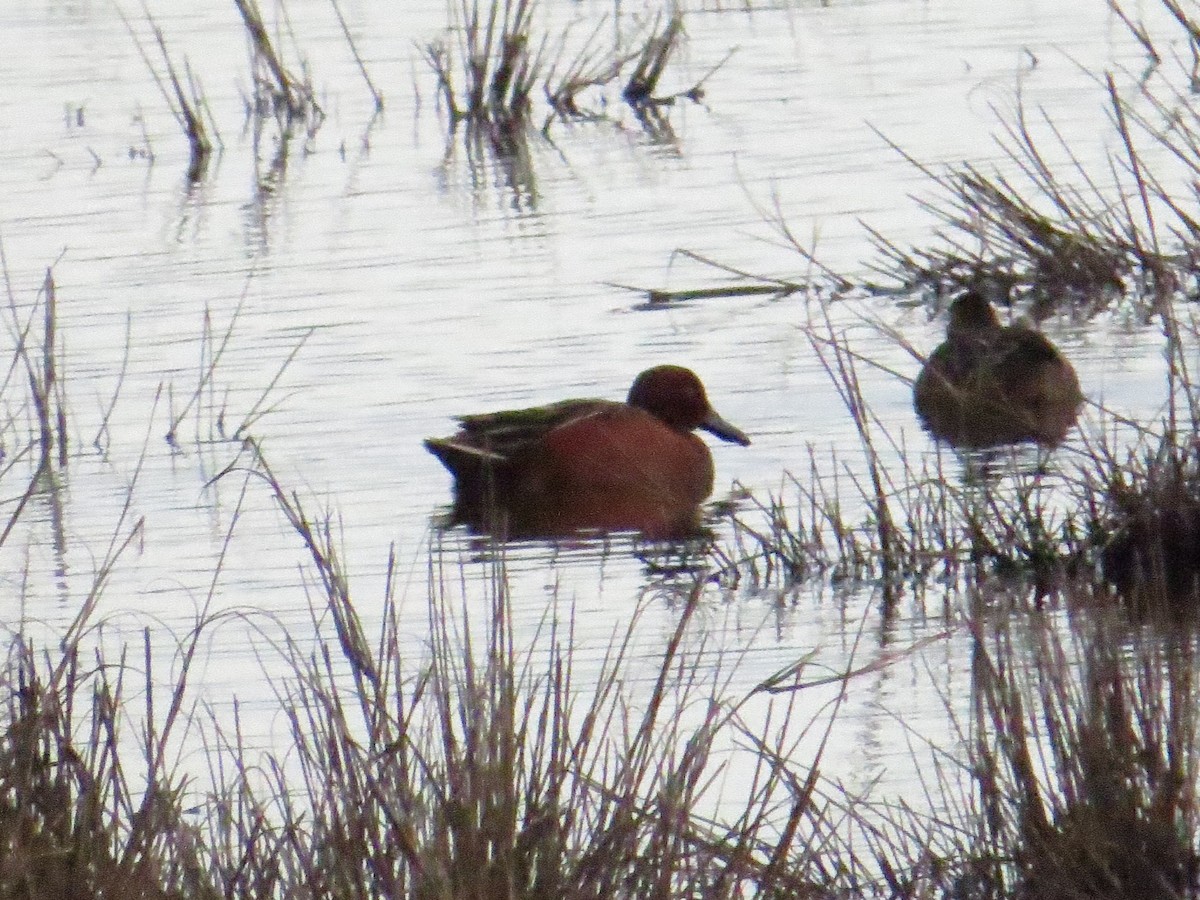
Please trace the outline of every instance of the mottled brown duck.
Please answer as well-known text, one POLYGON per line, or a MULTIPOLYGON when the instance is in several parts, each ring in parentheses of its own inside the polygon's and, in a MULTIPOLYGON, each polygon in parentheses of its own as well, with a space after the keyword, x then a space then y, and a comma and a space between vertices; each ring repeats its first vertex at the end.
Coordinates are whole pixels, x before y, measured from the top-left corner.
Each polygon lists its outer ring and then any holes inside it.
POLYGON ((1022 325, 1001 325, 991 304, 980 294, 970 290, 952 302, 946 340, 931 353, 914 385, 914 407, 924 427, 936 438, 960 448, 986 448, 1029 441, 1052 447, 1062 441, 1075 423, 1084 398, 1075 371, 1059 350, 1040 332, 1022 325))

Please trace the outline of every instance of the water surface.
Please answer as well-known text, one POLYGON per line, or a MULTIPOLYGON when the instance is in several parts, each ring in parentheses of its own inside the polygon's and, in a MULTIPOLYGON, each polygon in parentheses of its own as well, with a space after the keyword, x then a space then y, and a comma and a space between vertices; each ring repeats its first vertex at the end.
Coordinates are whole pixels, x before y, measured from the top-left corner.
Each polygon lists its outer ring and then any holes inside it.
MULTIPOLYGON (((686 13, 687 39, 667 85, 683 89, 737 48, 706 84, 705 101, 669 109, 659 131, 645 129, 611 91, 603 118, 529 134, 526 157, 509 161, 449 130, 418 48, 446 29, 444 3, 342 4, 358 47, 387 103, 378 116, 328 3, 290 0, 289 60, 305 59, 327 118, 315 134, 283 142, 270 121, 258 133, 243 111, 251 76, 233 5, 185 11, 164 2, 151 7, 175 58, 188 57, 218 123, 224 147, 197 184, 186 181, 187 148, 125 25, 111 4, 40 2, 0 11, 0 226, 17 316, 28 316, 48 265, 57 283, 72 453, 54 491, 43 493, 3 547, 11 622, 63 625, 76 615, 116 535, 145 523, 110 575, 95 616, 115 643, 149 630, 154 648, 169 655, 201 610, 238 612, 211 629, 192 681, 194 696, 220 710, 241 698, 248 732, 269 745, 280 724, 269 676, 287 672, 270 649, 281 634, 310 634, 314 593, 298 572, 306 555, 261 482, 240 471, 237 430, 246 420, 282 483, 298 492, 311 516, 333 521, 358 610, 369 623, 382 604, 388 548, 396 548, 395 590, 409 616, 414 654, 426 643, 430 555, 458 570, 465 604, 481 597, 493 549, 435 524, 449 499, 449 479, 420 441, 453 429, 452 416, 577 396, 622 397, 636 372, 661 361, 689 365, 702 375, 717 408, 754 438, 750 449, 714 444, 719 498, 739 485, 756 495, 787 494, 787 471, 807 478, 810 448, 835 471, 862 471, 856 430, 809 337, 814 322, 881 366, 860 368, 863 392, 874 415, 912 462, 937 451, 912 417, 909 382, 918 365, 888 331, 928 351, 945 329, 924 305, 879 298, 825 304, 827 282, 787 297, 734 297, 647 308, 641 294, 618 287, 685 288, 713 284, 721 274, 675 253, 684 248, 752 273, 803 280, 812 270, 768 221, 777 208, 795 235, 837 273, 866 279, 874 254, 863 220, 902 244, 928 242, 932 222, 912 198, 929 194, 929 181, 882 137, 926 164, 1005 162, 992 136, 1016 96, 1050 116, 1086 164, 1114 143, 1095 73, 1111 68, 1128 84, 1143 67, 1142 50, 1102 4, 869 1, 695 6, 686 13)), ((904 791, 913 785, 909 733, 947 735, 944 698, 963 694, 970 650, 956 590, 905 598, 884 617, 876 585, 832 585, 821 577, 803 585, 712 582, 693 627, 697 648, 733 667, 732 690, 743 691, 812 652, 814 673, 845 671, 944 631, 949 636, 855 681, 832 738, 830 775, 904 791)), ((675 587, 628 537, 603 541, 531 542, 507 548, 506 567, 519 637, 530 638, 549 610, 573 611, 580 666, 594 665, 641 603, 637 645, 650 667, 680 613, 675 587)), ((1053 318, 1043 326, 1076 363, 1087 395, 1128 416, 1155 417, 1165 396, 1161 335, 1116 309, 1092 322, 1053 318)), ((609 4, 546 2, 552 20, 593 22, 609 4)), ((152 53, 145 16, 129 9, 133 29, 152 53)), ((813 716, 826 709, 833 687, 810 692, 813 716)), ((621 6, 623 28, 650 12, 621 6)))

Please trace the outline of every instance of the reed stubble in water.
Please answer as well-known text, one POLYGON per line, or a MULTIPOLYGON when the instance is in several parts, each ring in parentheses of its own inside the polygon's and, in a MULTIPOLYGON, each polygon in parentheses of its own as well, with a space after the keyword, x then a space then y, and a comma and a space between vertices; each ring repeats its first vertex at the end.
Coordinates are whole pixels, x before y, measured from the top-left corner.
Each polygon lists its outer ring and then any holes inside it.
MULTIPOLYGON (((147 685, 136 699, 123 692, 124 659, 96 661, 81 641, 89 623, 83 614, 62 643, 47 651, 16 641, 3 677, 5 725, 0 746, 6 852, 0 866, 7 895, 292 896, 306 890, 348 896, 645 896, 1012 897, 1043 898, 1196 896, 1194 658, 1168 643, 1144 645, 1084 632, 1081 653, 1055 651, 1047 616, 1018 606, 1042 648, 1024 670, 1014 632, 990 632, 986 611, 973 611, 972 746, 965 820, 922 819, 901 804, 881 828, 858 798, 819 789, 818 764, 738 720, 742 698, 726 701, 705 688, 695 728, 670 717, 673 688, 695 683, 679 648, 697 597, 687 593, 651 690, 618 700, 625 645, 618 644, 594 694, 574 684, 569 628, 556 633, 544 658, 515 649, 502 565, 483 604, 484 634, 456 630, 457 604, 443 588, 467 580, 435 555, 430 561, 430 657, 414 668, 401 647, 389 588, 379 637, 367 640, 334 540, 333 516, 312 516, 250 446, 251 484, 266 484, 310 558, 316 617, 327 614, 333 630, 314 652, 302 635, 287 645, 295 676, 279 684, 280 708, 291 719, 299 781, 277 759, 264 762, 241 744, 236 721, 210 751, 227 776, 190 816, 191 797, 169 762, 166 737, 181 720, 187 668, 170 687, 168 708, 154 705, 149 651, 139 663, 147 685), (728 822, 698 814, 698 799, 721 763, 714 749, 723 730, 731 728, 760 764, 744 808, 728 822), (118 734, 143 709, 133 767, 118 734), (856 820, 870 841, 839 841, 837 826, 856 820)), ((788 522, 772 522, 780 554, 813 550, 872 572, 926 574, 942 565, 985 568, 1002 560, 1088 559, 1079 520, 1056 521, 1031 490, 973 501, 939 469, 889 473, 878 450, 893 437, 879 428, 856 380, 854 349, 830 334, 826 354, 870 461, 868 480, 852 485, 868 502, 865 522, 845 521, 829 483, 844 471, 835 463, 804 485, 812 527, 788 534, 788 522)), ((1189 454, 1194 419, 1167 423, 1167 439, 1189 454)), ((116 555, 135 541, 141 525, 117 527, 116 555)), ((25 447, 43 449, 41 416, 25 447)), ((91 593, 104 591, 109 555, 91 593)), ((1074 601, 1107 602, 1100 590, 1074 601)))
MULTIPOLYGON (((961 896, 1050 900, 1080 896, 1190 896, 1196 851, 1178 836, 1194 833, 1195 741, 1186 655, 1175 670, 1165 642, 1128 655, 1110 635, 1086 635, 1088 668, 1077 668, 1049 616, 1034 633, 1046 644, 1023 670, 1013 633, 989 630, 998 618, 976 608, 966 622, 976 642, 971 754, 962 765, 973 780, 954 800, 966 819, 950 819, 856 796, 819 778, 820 756, 797 753, 790 728, 766 726, 747 715, 751 699, 769 696, 779 703, 768 722, 794 722, 803 716, 804 661, 741 697, 720 692, 722 673, 703 671, 684 649, 706 582, 677 586, 680 614, 649 680, 627 695, 632 631, 618 635, 594 684, 578 683, 570 622, 548 619, 537 647, 517 647, 502 553, 492 557, 483 596, 456 597, 468 561, 434 552, 429 559, 428 656, 415 661, 400 636, 411 625, 393 601, 395 557, 390 558, 378 634, 368 636, 338 544, 333 513, 314 515, 272 470, 254 440, 222 478, 244 477, 242 494, 263 485, 309 558, 306 577, 322 632, 287 635, 281 646, 291 672, 275 684, 291 743, 265 759, 242 744, 237 723, 212 721, 211 766, 221 777, 197 805, 168 753, 171 734, 187 725, 190 663, 212 619, 203 614, 187 638, 165 708, 153 704, 155 665, 145 638, 138 667, 148 683, 130 698, 122 659, 84 666, 92 605, 49 656, 18 640, 2 677, 6 738, 0 742, 0 773, 15 799, 0 886, 44 895, 67 883, 87 895, 284 897, 304 891, 347 897, 639 896, 766 897, 961 896), (706 800, 727 766, 732 741, 747 789, 717 817, 706 800), (1029 765, 1044 739, 1051 745, 1049 782, 1029 765), (1027 710, 1044 707, 1045 734, 1031 733, 1027 710)), ((895 559, 918 558, 910 529, 925 520, 925 546, 938 546, 937 519, 905 519, 882 469, 868 496, 887 505, 888 530, 869 529, 895 559)), ((877 438, 843 349, 826 345, 827 358, 863 417, 866 447, 877 438)), ((119 523, 114 562, 141 529, 119 523)), ((849 668, 833 679, 843 697, 862 672, 849 668)), ((226 540, 240 540, 235 513, 226 540)))

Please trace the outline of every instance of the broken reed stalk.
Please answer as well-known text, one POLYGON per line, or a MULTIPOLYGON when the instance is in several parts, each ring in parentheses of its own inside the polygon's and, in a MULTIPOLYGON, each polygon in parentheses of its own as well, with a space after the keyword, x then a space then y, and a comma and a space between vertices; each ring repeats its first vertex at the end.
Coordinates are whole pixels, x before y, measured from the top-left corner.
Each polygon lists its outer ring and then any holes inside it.
POLYGON ((716 288, 703 288, 672 290, 645 289, 649 305, 658 305, 702 299, 759 296, 768 296, 780 298, 800 289, 800 286, 758 285, 731 286, 716 288))
POLYGON ((248 35, 256 68, 265 70, 266 78, 256 71, 254 79, 255 91, 255 113, 261 116, 269 112, 283 119, 286 126, 298 121, 306 122, 311 132, 319 125, 324 115, 309 84, 295 77, 284 64, 269 35, 256 0, 234 0, 248 35))
POLYGON ((662 75, 682 33, 683 17, 680 9, 673 9, 660 33, 658 26, 662 19, 662 12, 658 14, 647 40, 637 57, 633 71, 627 81, 622 93, 623 99, 634 107, 672 102, 671 98, 656 98, 655 93, 662 75))
POLYGON ((384 98, 374 84, 357 47, 341 9, 338 0, 330 0, 332 6, 357 66, 373 98, 376 112, 382 112, 384 107, 384 98))
POLYGON ((490 84, 490 104, 493 109, 511 110, 520 117, 528 114, 534 73, 541 67, 540 52, 532 53, 530 39, 530 19, 534 7, 533 0, 516 0, 516 5, 510 9, 510 4, 506 2, 504 22, 500 32, 499 55, 490 84))
POLYGON ((1109 8, 1120 20, 1126 28, 1142 46, 1146 52, 1152 67, 1160 65, 1162 60, 1143 22, 1134 22, 1125 11, 1120 0, 1106 0, 1109 8))
POLYGON ((52 269, 48 268, 43 285, 44 311, 44 322, 43 373, 41 382, 42 402, 38 404, 42 435, 43 455, 47 454, 51 447, 57 446, 58 466, 66 467, 68 456, 65 403, 57 363, 57 293, 52 269), (51 408, 53 409, 53 427, 50 422, 51 408))
POLYGON ((563 33, 558 42, 558 51, 543 80, 543 91, 552 111, 543 126, 543 133, 548 129, 555 116, 566 118, 587 118, 588 114, 579 106, 578 97, 585 90, 607 84, 617 78, 623 66, 636 57, 636 52, 622 57, 602 46, 602 33, 608 22, 605 15, 599 19, 578 50, 567 58, 567 32, 563 33))
POLYGON ((540 65, 538 57, 531 54, 532 43, 530 29, 535 0, 504 0, 502 10, 498 0, 489 1, 485 22, 479 0, 462 0, 464 40, 460 48, 463 69, 466 74, 467 105, 464 113, 470 118, 487 119, 498 125, 513 126, 524 121, 529 111, 533 78, 540 65))
POLYGON ((275 51, 256 3, 251 0, 234 0, 255 52, 255 58, 263 63, 271 74, 275 93, 284 99, 285 106, 289 113, 299 113, 301 108, 294 93, 293 80, 275 51))
POLYGON ((8 291, 9 311, 16 340, 16 357, 13 364, 24 368, 37 425, 37 437, 34 443, 38 453, 37 473, 34 480, 53 471, 56 460, 59 467, 65 467, 68 459, 65 401, 58 367, 57 298, 52 266, 47 267, 43 282, 37 296, 41 303, 42 337, 37 355, 31 346, 33 329, 37 311, 37 305, 23 324, 8 279, 7 262, 0 247, 0 258, 8 291))
POLYGON ((192 75, 190 66, 185 57, 184 65, 192 98, 185 94, 180 78, 168 53, 162 31, 155 25, 154 33, 162 54, 176 102, 171 106, 188 139, 190 152, 187 174, 189 181, 195 183, 203 177, 213 146, 208 136, 202 113, 207 107, 192 75))
MULTIPOLYGON (((164 36, 147 7, 143 3, 143 13, 150 26, 166 69, 166 78, 161 74, 141 42, 133 25, 118 5, 118 12, 140 55, 177 123, 188 140, 189 152, 188 179, 193 183, 203 178, 214 145, 209 138, 205 112, 216 133, 215 124, 197 81, 193 77, 186 56, 183 64, 189 91, 185 91, 179 73, 167 47, 164 36)), ((145 144, 149 147, 148 136, 145 144)))
MULTIPOLYGON (((249 429, 262 418, 276 409, 277 404, 265 405, 267 401, 292 363, 308 341, 317 330, 315 326, 307 330, 294 345, 271 378, 230 436, 234 440, 239 440, 248 436, 249 429)), ((218 432, 224 436, 224 429, 219 427, 218 432)))
POLYGON ((671 12, 665 25, 660 32, 657 25, 661 20, 661 12, 652 27, 644 45, 631 58, 636 60, 633 72, 627 81, 622 94, 623 99, 636 111, 647 112, 654 107, 671 106, 679 97, 698 102, 705 96, 704 84, 731 59, 737 48, 730 49, 722 59, 712 66, 689 88, 667 95, 661 95, 657 93, 660 80, 683 34, 683 12, 676 6, 671 12))
POLYGON ((1177 0, 1160 0, 1161 4, 1171 15, 1187 34, 1194 61, 1200 56, 1200 22, 1192 18, 1177 0))
POLYGON ((348 576, 340 560, 333 531, 333 516, 328 514, 315 523, 308 515, 297 493, 285 490, 270 468, 258 443, 252 438, 245 438, 242 449, 249 453, 251 461, 250 472, 259 476, 268 486, 278 506, 291 527, 300 537, 316 569, 335 624, 342 651, 353 665, 354 672, 373 684, 378 683, 380 676, 373 660, 371 650, 360 621, 353 611, 348 576))
POLYGON ((748 296, 770 296, 782 298, 798 293, 807 294, 814 290, 812 279, 789 280, 754 274, 689 250, 677 250, 674 254, 695 261, 708 268, 715 269, 738 282, 717 287, 671 290, 638 287, 614 282, 605 282, 610 286, 623 290, 646 294, 646 305, 650 307, 691 300, 748 296))
POLYGON ((432 41, 419 48, 437 79, 437 93, 445 105, 453 129, 462 116, 457 104, 453 78, 453 67, 449 50, 444 42, 432 41))
POLYGON ((39 473, 50 473, 54 456, 54 429, 51 423, 52 394, 51 389, 55 369, 51 347, 47 340, 53 337, 51 307, 45 281, 41 295, 44 305, 44 327, 40 367, 36 365, 29 354, 29 344, 23 340, 19 352, 24 360, 29 384, 30 394, 38 423, 39 473))
POLYGON ((543 82, 543 89, 551 110, 542 128, 546 131, 555 118, 602 119, 602 113, 589 112, 582 108, 578 98, 586 89, 602 87, 618 79, 626 66, 633 62, 633 70, 622 90, 622 98, 634 109, 643 125, 649 129, 658 127, 650 113, 653 106, 670 106, 680 96, 697 102, 704 96, 704 83, 732 57, 733 50, 709 70, 689 89, 667 96, 656 95, 658 85, 682 34, 683 12, 675 7, 660 32, 661 12, 654 20, 642 44, 622 53, 619 44, 609 49, 599 50, 599 36, 606 21, 601 19, 575 54, 566 60, 566 31, 559 42, 560 49, 543 82))

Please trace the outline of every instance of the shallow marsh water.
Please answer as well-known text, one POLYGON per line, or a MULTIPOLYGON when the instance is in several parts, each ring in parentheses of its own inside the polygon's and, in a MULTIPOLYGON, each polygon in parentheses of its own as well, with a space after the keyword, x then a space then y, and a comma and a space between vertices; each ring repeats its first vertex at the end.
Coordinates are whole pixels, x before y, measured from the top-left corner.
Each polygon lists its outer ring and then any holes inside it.
MULTIPOLYGON (((1100 2, 798 2, 754 8, 705 2, 686 13, 687 41, 669 76, 685 88, 735 47, 734 56, 706 83, 706 101, 669 110, 665 128, 649 133, 610 95, 607 119, 555 126, 514 163, 447 131, 418 48, 445 29, 444 3, 342 4, 359 49, 387 104, 378 117, 327 2, 288 0, 289 23, 329 118, 313 136, 282 148, 271 122, 256 139, 242 109, 250 75, 233 4, 211 3, 181 15, 174 3, 150 6, 173 52, 189 59, 220 126, 224 147, 197 184, 186 183, 186 146, 112 4, 39 2, 0 10, 0 234, 18 313, 28 316, 47 265, 54 264, 72 447, 70 464, 1 549, 12 629, 21 621, 60 628, 75 616, 116 533, 144 516, 144 529, 110 576, 96 613, 110 641, 139 640, 142 627, 167 656, 206 603, 230 614, 209 630, 192 695, 220 712, 239 696, 248 733, 269 745, 281 724, 264 672, 283 676, 270 647, 283 633, 311 634, 311 599, 297 570, 304 553, 262 484, 235 472, 212 484, 240 452, 228 437, 247 416, 281 482, 298 490, 312 516, 332 512, 358 609, 369 624, 383 594, 388 547, 397 549, 396 593, 411 617, 414 654, 425 644, 431 553, 456 573, 448 589, 482 598, 491 548, 435 524, 449 497, 449 480, 420 439, 452 430, 451 416, 575 396, 622 397, 636 371, 663 360, 691 365, 704 377, 717 410, 752 435, 752 447, 713 446, 721 497, 737 482, 764 499, 815 459, 861 467, 856 433, 805 331, 825 316, 860 354, 910 378, 918 366, 877 321, 925 351, 940 340, 945 324, 922 308, 885 299, 822 306, 820 297, 714 299, 646 309, 641 295, 616 286, 687 288, 719 281, 714 272, 673 252, 691 250, 748 271, 797 279, 808 265, 782 245, 761 212, 777 202, 789 224, 836 272, 863 276, 873 252, 860 218, 902 244, 928 241, 930 222, 911 197, 930 186, 873 128, 925 164, 997 161, 995 107, 1011 109, 1018 86, 1029 109, 1044 107, 1086 163, 1113 142, 1101 87, 1090 73, 1115 68, 1140 73, 1143 51, 1100 2), (221 347, 211 381, 200 373, 221 347), (177 419, 177 448, 163 439, 177 419)), ((697 649, 735 662, 734 689, 744 690, 811 653, 814 671, 842 672, 946 630, 950 635, 853 683, 833 737, 828 774, 903 792, 914 784, 907 734, 947 735, 944 697, 964 696, 970 635, 957 628, 958 594, 907 600, 885 620, 874 587, 817 584, 709 589, 693 628, 697 649)), ((643 602, 635 645, 650 667, 678 617, 670 582, 619 536, 606 541, 528 542, 505 550, 519 644, 554 609, 573 612, 580 665, 593 667, 643 602)), ((1115 310, 1092 323, 1052 320, 1044 326, 1076 363, 1087 395, 1128 416, 1155 418, 1165 395, 1161 335, 1115 310)), ((938 452, 916 425, 904 379, 864 365, 863 390, 872 410, 913 456, 938 452)), ((595 21, 610 5, 546 0, 556 18, 595 21)), ((833 688, 812 692, 813 715, 827 708, 833 688)), ((128 9, 140 39, 150 47, 145 17, 128 9)), ((648 11, 622 7, 623 24, 648 11)))

